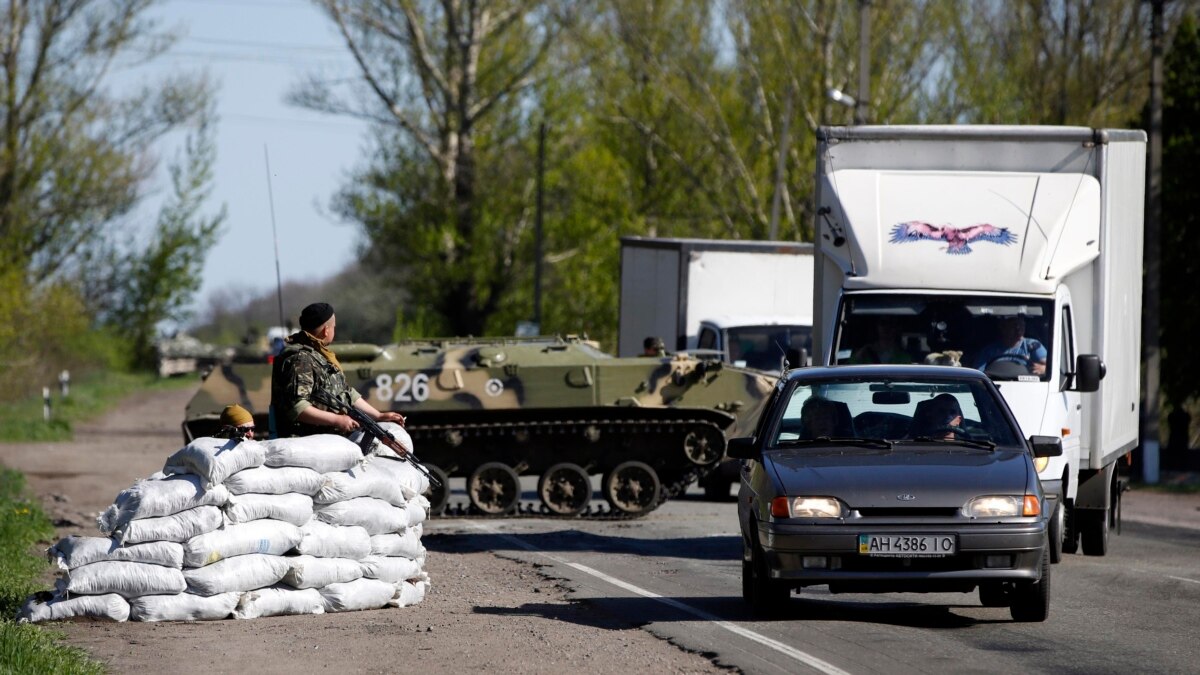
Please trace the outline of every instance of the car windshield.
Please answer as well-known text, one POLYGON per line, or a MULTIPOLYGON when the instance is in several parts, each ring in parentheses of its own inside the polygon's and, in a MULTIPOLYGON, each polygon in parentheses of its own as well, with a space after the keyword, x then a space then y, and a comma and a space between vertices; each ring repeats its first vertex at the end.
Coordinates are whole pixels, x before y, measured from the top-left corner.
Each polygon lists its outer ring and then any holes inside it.
POLYGON ((772 431, 770 446, 778 448, 835 443, 875 448, 880 442, 935 442, 972 447, 1012 446, 1021 444, 1019 431, 1014 428, 993 391, 983 381, 961 381, 937 379, 859 378, 798 382, 786 395, 783 410, 772 431))
POLYGON ((857 294, 845 299, 835 350, 835 364, 887 364, 920 363, 936 365, 959 365, 984 371, 994 380, 1045 381, 1049 378, 1053 350, 1051 328, 1052 304, 1044 300, 987 296, 956 296, 857 294))
POLYGON ((811 327, 799 325, 766 325, 762 326, 740 326, 727 329, 729 361, 738 366, 770 371, 778 371, 783 357, 787 356, 792 367, 805 364, 798 363, 801 352, 806 356, 811 353, 811 327))

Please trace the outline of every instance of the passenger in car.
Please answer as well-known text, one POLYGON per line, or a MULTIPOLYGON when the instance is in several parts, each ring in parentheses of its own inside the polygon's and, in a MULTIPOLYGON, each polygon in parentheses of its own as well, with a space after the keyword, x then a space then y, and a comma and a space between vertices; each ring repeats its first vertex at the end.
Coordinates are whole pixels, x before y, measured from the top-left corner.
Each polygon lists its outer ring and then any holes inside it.
POLYGON ((802 427, 801 438, 808 439, 815 439, 825 437, 855 437, 848 406, 844 403, 830 400, 820 396, 812 396, 803 403, 801 410, 801 417, 802 427))
POLYGON ((954 429, 961 428, 963 423, 963 413, 956 397, 948 393, 942 393, 931 399, 918 403, 910 430, 909 437, 914 438, 922 436, 948 440, 954 439, 958 433, 954 429))

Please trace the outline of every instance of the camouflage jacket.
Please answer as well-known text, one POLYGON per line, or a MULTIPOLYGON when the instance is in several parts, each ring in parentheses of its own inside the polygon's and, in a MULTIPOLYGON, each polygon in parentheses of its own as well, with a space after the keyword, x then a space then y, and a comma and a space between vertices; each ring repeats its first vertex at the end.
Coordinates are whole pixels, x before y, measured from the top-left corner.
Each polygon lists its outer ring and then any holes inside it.
POLYGON ((351 404, 361 398, 360 394, 348 386, 343 372, 328 360, 316 348, 304 343, 302 334, 296 334, 301 337, 293 336, 283 350, 274 360, 272 372, 271 397, 271 416, 274 427, 273 432, 277 437, 301 436, 336 432, 331 427, 311 425, 298 421, 298 415, 312 404, 322 411, 328 409, 324 406, 313 403, 309 400, 314 389, 325 391, 339 398, 348 393, 351 404))

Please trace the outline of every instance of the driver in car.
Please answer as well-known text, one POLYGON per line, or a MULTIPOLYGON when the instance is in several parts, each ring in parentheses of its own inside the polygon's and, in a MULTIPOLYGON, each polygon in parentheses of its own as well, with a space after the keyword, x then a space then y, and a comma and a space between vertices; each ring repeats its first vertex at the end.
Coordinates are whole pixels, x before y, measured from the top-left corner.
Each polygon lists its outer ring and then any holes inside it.
POLYGON ((1025 318, 1019 315, 1002 317, 998 320, 999 336, 997 340, 983 349, 979 357, 977 369, 984 370, 992 363, 998 361, 1011 361, 1025 366, 1033 374, 1040 375, 1046 372, 1047 350, 1038 339, 1025 337, 1025 318))
POLYGON ((950 393, 942 393, 933 398, 926 404, 918 408, 918 412, 913 421, 913 436, 927 436, 947 440, 953 440, 960 434, 966 435, 961 429, 963 424, 963 415, 957 398, 950 393))

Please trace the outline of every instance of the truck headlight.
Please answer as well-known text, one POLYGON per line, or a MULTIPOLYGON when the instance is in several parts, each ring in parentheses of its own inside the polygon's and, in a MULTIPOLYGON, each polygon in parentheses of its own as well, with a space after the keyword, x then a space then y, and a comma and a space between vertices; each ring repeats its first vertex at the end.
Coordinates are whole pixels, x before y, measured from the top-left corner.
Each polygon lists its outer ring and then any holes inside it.
POLYGON ((1048 457, 1038 457, 1034 459, 1034 465, 1036 472, 1040 474, 1048 466, 1050 458, 1048 457))
POLYGON ((999 517, 1036 516, 1040 514, 1040 501, 1036 495, 1025 495, 1021 496, 1009 495, 990 495, 973 498, 964 508, 964 514, 969 517, 999 517))
POLYGON ((838 499, 830 497, 776 497, 771 503, 771 513, 773 517, 790 518, 840 518, 844 516, 844 510, 842 504, 838 499))

